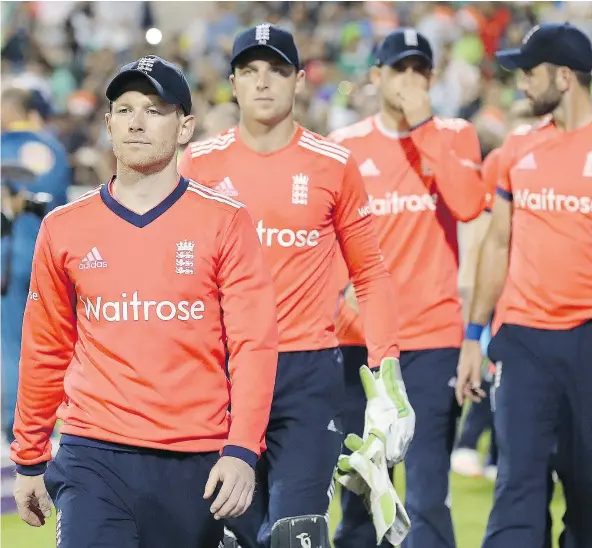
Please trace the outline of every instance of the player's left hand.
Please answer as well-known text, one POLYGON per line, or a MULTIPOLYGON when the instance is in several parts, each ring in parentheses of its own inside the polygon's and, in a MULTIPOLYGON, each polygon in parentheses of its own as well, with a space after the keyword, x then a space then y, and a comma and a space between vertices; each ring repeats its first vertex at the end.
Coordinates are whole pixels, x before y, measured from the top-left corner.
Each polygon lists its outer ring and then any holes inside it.
POLYGON ((335 474, 336 481, 352 492, 363 498, 372 518, 376 533, 377 546, 381 544, 385 537, 392 546, 398 546, 408 534, 410 527, 410 520, 391 480, 385 456, 385 441, 379 432, 371 431, 367 439, 363 440, 356 435, 350 434, 345 441, 345 446, 352 451, 351 455, 340 455, 335 474))
POLYGON ((221 482, 222 486, 210 509, 216 520, 227 518, 237 517, 243 514, 251 504, 255 486, 255 472, 249 464, 240 459, 228 456, 222 456, 211 470, 203 495, 206 500, 212 497, 219 482, 221 482))
POLYGON ((413 438, 415 426, 415 413, 408 399, 400 368, 399 360, 395 358, 384 358, 378 371, 373 374, 368 367, 364 366, 360 369, 360 375, 363 387, 368 401, 365 414, 364 440, 367 440, 371 431, 379 432, 386 442, 386 458, 390 467, 402 461, 413 438))
POLYGON ((400 89, 397 95, 403 113, 410 127, 412 127, 425 121, 432 117, 432 112, 431 103, 428 91, 416 85, 408 84, 400 89))
POLYGON ((455 390, 456 398, 460 407, 464 404, 465 399, 469 399, 475 403, 480 402, 486 395, 484 391, 481 387, 481 366, 483 362, 483 358, 479 341, 466 340, 462 343, 457 370, 457 378, 455 390))

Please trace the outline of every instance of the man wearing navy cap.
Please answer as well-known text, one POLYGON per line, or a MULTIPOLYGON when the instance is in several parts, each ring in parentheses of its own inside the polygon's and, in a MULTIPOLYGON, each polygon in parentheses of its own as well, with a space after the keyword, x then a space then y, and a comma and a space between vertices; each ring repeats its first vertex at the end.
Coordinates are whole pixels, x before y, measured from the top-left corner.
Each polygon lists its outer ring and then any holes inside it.
POLYGON ((544 123, 508 136, 501 150, 497 194, 494 204, 492 222, 480 253, 474 294, 458 367, 457 398, 478 401, 484 396, 480 388, 480 335, 496 307, 488 355, 497 368, 491 396, 498 449, 498 472, 494 502, 482 548, 499 548, 509 546, 551 546, 547 524, 547 493, 552 489, 548 471, 555 466, 563 484, 567 509, 561 546, 577 548, 592 546, 592 522, 589 510, 592 506, 592 359, 592 199, 592 102, 590 94, 592 63, 592 44, 589 38, 572 24, 555 24, 536 25, 525 37, 519 49, 498 52, 497 57, 503 68, 521 70, 519 88, 525 93, 536 116, 548 115, 544 123))
POLYGON ((263 22, 238 34, 233 44, 231 83, 242 114, 238 126, 211 139, 193 143, 185 150, 180 166, 181 173, 244 201, 253 216, 265 255, 271 268, 277 300, 280 341, 278 371, 267 437, 267 449, 259 464, 259 482, 254 503, 244 516, 226 523, 235 533, 242 548, 328 545, 325 517, 333 473, 341 450, 344 431, 340 418, 344 403, 342 358, 332 325, 337 297, 333 280, 333 259, 337 245, 341 248, 360 302, 360 311, 368 341, 370 368, 390 367, 389 393, 398 395, 399 406, 389 400, 393 412, 385 415, 385 436, 397 449, 393 458, 402 458, 413 434, 414 415, 406 395, 398 364, 396 297, 381 255, 368 208, 368 198, 357 164, 347 149, 295 123, 293 111, 295 97, 302 89, 305 77, 294 38, 287 30, 263 22))
MULTIPOLYGON (((458 222, 471 221, 484 210, 486 189, 480 175, 481 154, 475 127, 465 120, 433 117, 428 90, 433 78, 433 54, 428 40, 413 28, 401 28, 390 33, 376 50, 376 66, 371 68, 370 79, 379 91, 380 113, 333 132, 330 138, 350 149, 361 165, 383 255, 399 297, 401 366, 409 397, 417 416, 415 435, 405 459, 406 479, 406 507, 411 523, 409 534, 402 544, 406 548, 448 548, 456 546, 449 502, 449 466, 456 425, 460 409, 454 398, 454 380, 463 331, 463 321, 458 286, 458 222)), ((356 372, 366 359, 363 340, 355 340, 352 329, 338 329, 344 360, 347 396, 346 430, 360 434, 364 427, 364 394, 356 372)), ((374 538, 372 522, 361 498, 350 492, 342 491, 343 518, 335 539, 335 548, 353 548, 372 545, 374 538)), ((345 300, 336 324, 345 326, 352 311, 345 300)), ((346 275, 339 286, 348 292, 346 275)))
POLYGON ((105 90, 111 106, 105 120, 118 166, 110 181, 45 216, 35 248, 32 279, 25 312, 17 405, 11 457, 17 466, 14 494, 20 517, 31 526, 42 526, 51 513, 51 497, 57 509, 57 545, 61 548, 219 548, 223 537, 222 519, 241 515, 250 505, 255 485, 255 467, 269 417, 277 363, 277 319, 271 279, 251 217, 242 204, 178 175, 178 148, 188 142, 194 131, 190 88, 180 69, 157 56, 148 56, 123 67, 105 90), (58 416, 62 421, 59 451, 52 460, 50 436, 58 416), (226 351, 230 356, 230 389, 225 367, 226 351), (256 312, 256 322, 246 310, 256 312))

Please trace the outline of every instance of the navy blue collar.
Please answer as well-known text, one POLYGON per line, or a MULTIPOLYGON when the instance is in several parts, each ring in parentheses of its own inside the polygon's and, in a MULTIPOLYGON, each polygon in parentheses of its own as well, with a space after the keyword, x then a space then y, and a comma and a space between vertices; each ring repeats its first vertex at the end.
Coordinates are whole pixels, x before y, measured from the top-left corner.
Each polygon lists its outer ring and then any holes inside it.
POLYGON ((178 201, 188 188, 189 181, 183 177, 180 177, 179 183, 171 193, 160 203, 152 209, 145 213, 140 215, 130 210, 118 202, 111 194, 109 188, 114 178, 102 187, 100 193, 102 199, 105 204, 112 212, 125 221, 139 228, 143 228, 165 213, 169 209, 178 201))

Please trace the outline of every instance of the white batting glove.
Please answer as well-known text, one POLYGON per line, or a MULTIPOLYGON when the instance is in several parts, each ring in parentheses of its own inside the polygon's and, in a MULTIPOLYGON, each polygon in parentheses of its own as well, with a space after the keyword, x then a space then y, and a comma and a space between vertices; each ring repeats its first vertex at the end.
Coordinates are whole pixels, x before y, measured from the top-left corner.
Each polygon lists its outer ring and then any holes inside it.
POLYGON ((341 456, 338 461, 335 477, 338 482, 349 490, 362 497, 371 517, 376 533, 377 546, 385 539, 395 546, 399 545, 407 535, 410 529, 410 520, 391 481, 385 455, 385 445, 380 433, 371 432, 365 442, 356 435, 350 435, 345 439, 345 444, 353 453, 348 456, 341 456))
POLYGON ((408 399, 400 368, 399 360, 395 358, 384 358, 378 371, 373 374, 367 366, 363 366, 360 370, 360 376, 367 399, 367 404, 365 412, 365 423, 363 440, 367 440, 371 431, 379 432, 381 437, 386 440, 386 455, 387 463, 391 467, 403 460, 414 434, 415 424, 415 413, 408 399))

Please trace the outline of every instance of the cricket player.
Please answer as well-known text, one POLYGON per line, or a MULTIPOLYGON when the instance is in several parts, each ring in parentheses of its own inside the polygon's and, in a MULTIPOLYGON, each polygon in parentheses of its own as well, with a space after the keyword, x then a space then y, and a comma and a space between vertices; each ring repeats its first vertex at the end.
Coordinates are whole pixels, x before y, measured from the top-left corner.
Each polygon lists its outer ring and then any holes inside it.
POLYGON ((243 204, 177 175, 176 151, 191 138, 194 126, 189 85, 178 68, 159 57, 148 56, 122 67, 105 92, 112 106, 105 119, 117 161, 117 174, 108 182, 49 214, 43 221, 33 260, 33 273, 25 315, 18 396, 11 457, 18 466, 14 495, 21 518, 31 525, 41 526, 50 513, 49 493, 57 509, 57 542, 60 548, 102 547, 107 548, 218 548, 223 536, 222 518, 239 515, 250 505, 254 487, 254 467, 263 447, 277 365, 277 322, 271 278, 252 221, 243 204), (59 452, 50 464, 51 444, 49 438, 57 418, 63 419, 59 452), (225 376, 225 341, 230 355, 230 383, 225 376))
POLYGON ((532 103, 534 115, 554 114, 564 126, 546 121, 545 128, 532 131, 530 137, 511 135, 502 147, 497 194, 491 224, 483 246, 478 267, 475 292, 458 368, 457 396, 460 401, 467 397, 478 401, 483 395, 480 386, 480 334, 497 304, 489 355, 497 368, 491 400, 499 452, 495 498, 483 544, 484 548, 507 546, 547 546, 546 517, 549 471, 555 451, 567 505, 563 546, 582 548, 592 545, 592 526, 587 509, 592 506, 592 367, 592 209, 590 186, 592 179, 592 104, 590 93, 592 62, 592 44, 585 34, 570 24, 545 24, 532 28, 519 49, 499 52, 498 59, 506 69, 521 69, 520 87, 532 103))
MULTIPOLYGON (((490 400, 486 398, 480 402, 473 403, 467 413, 458 438, 457 447, 451 455, 451 469, 458 474, 471 477, 484 475, 488 479, 494 481, 497 474, 497 449, 490 400), (489 450, 484 467, 481 460, 481 456, 477 450, 478 441, 485 430, 491 430, 491 438, 489 450)), ((463 300, 463 307, 468 315, 474 283, 479 253, 491 221, 491 214, 497 186, 502 142, 490 151, 484 159, 482 169, 482 176, 487 188, 488 204, 483 214, 477 219, 468 224, 477 223, 469 233, 470 238, 462 258, 459 279, 465 279, 465 288, 470 289, 462 296, 463 300)), ((513 132, 515 136, 522 135, 528 138, 533 131, 547 128, 547 124, 532 115, 532 106, 526 98, 513 104, 509 114, 509 132, 513 132)), ((484 357, 483 389, 488 397, 495 372, 495 365, 487 359, 487 351, 491 338, 491 327, 488 323, 480 338, 481 350, 484 357)))
MULTIPOLYGON (((412 28, 401 28, 389 34, 376 51, 377 65, 371 69, 370 77, 380 94, 381 106, 379 114, 332 133, 331 138, 351 150, 360 164, 370 199, 370 210, 375 218, 381 249, 399 296, 401 366, 409 397, 417 418, 416 432, 406 456, 406 508, 413 526, 403 545, 409 548, 454 547, 455 543, 448 499, 450 459, 459 409, 454 397, 454 380, 463 330, 463 322, 458 287, 457 222, 475 219, 485 208, 486 189, 480 175, 481 153, 476 131, 470 123, 459 119, 441 119, 432 115, 428 92, 433 76, 433 55, 429 40, 412 28)), ((343 265, 337 264, 344 294, 337 320, 344 358, 348 407, 345 429, 359 434, 363 428, 365 397, 356 372, 367 356, 348 298, 348 279, 343 265)), ((343 521, 334 541, 337 548, 372 546, 374 534, 370 518, 360 498, 348 492, 342 492, 343 521)))
MULTIPOLYGON (((293 118, 294 95, 302 89, 305 77, 292 34, 267 22, 241 32, 233 43, 231 83, 242 114, 238 126, 213 139, 193 143, 185 150, 180 173, 242 200, 251 212, 275 284, 280 335, 278 371, 267 439, 267 451, 260 467, 258 497, 244 517, 227 523, 243 548, 268 547, 275 522, 306 515, 325 515, 329 504, 328 493, 334 468, 341 450, 344 431, 341 416, 345 396, 341 354, 334 331, 335 292, 332 265, 338 242, 357 292, 370 352, 370 367, 379 366, 385 357, 399 358, 394 289, 383 262, 369 212, 368 199, 357 164, 348 150, 298 125, 293 118)), ((409 413, 397 424, 395 445, 405 449, 413 433, 414 416, 407 402, 401 377, 392 390, 399 391, 409 413)), ((318 545, 310 530, 303 533, 314 546, 318 545)))

